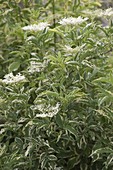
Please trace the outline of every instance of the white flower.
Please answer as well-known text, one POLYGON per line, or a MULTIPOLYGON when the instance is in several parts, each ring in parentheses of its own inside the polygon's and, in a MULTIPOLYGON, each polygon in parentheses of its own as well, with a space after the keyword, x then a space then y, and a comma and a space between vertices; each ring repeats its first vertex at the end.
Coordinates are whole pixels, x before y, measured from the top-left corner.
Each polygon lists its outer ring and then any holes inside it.
POLYGON ((109 17, 113 15, 113 9, 112 8, 108 8, 108 9, 101 11, 99 15, 100 17, 104 16, 108 16, 109 17))
POLYGON ((36 61, 31 61, 30 63, 30 67, 28 67, 28 72, 30 73, 39 72, 43 70, 46 66, 47 65, 47 61, 42 62, 36 61))
POLYGON ((35 105, 37 106, 32 107, 32 110, 35 110, 33 111, 37 110, 41 112, 40 114, 36 114, 36 117, 42 117, 40 118, 49 117, 53 117, 54 116, 58 113, 59 109, 59 105, 61 104, 57 103, 55 107, 54 105, 54 107, 49 105, 47 106, 43 104, 35 105))
POLYGON ((89 19, 87 18, 83 18, 80 16, 77 18, 72 17, 66 18, 64 18, 58 22, 62 25, 75 25, 80 24, 86 21, 87 20, 89 19))
POLYGON ((42 22, 38 24, 39 25, 35 24, 26 26, 22 28, 23 30, 28 31, 43 31, 46 27, 47 29, 49 25, 51 25, 46 22, 42 22))
POLYGON ((1 81, 4 83, 8 84, 15 83, 25 80, 25 76, 24 76, 19 73, 15 76, 14 77, 13 73, 8 73, 10 74, 5 75, 3 80, 1 81))
POLYGON ((105 10, 99 9, 98 9, 94 11, 87 10, 83 11, 84 13, 90 16, 97 17, 109 17, 113 15, 113 8, 109 8, 105 10))

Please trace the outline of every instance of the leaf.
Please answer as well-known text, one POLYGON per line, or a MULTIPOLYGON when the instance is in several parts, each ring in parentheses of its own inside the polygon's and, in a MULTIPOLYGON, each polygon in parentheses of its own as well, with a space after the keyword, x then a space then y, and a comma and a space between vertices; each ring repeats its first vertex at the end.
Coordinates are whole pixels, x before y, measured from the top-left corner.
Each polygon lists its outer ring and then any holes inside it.
POLYGON ((67 150, 63 150, 59 151, 59 153, 57 155, 58 158, 68 158, 73 156, 73 151, 67 150))
POLYGON ((77 157, 71 157, 73 158, 69 159, 68 163, 67 168, 69 170, 75 167, 75 165, 77 165, 80 161, 79 156, 75 156, 77 157))
POLYGON ((28 156, 30 154, 34 147, 34 145, 30 144, 27 148, 26 153, 25 151, 25 156, 28 156))
POLYGON ((51 32, 56 33, 62 37, 63 39, 64 36, 61 32, 61 31, 55 28, 51 29, 48 30, 51 32))
POLYGON ((41 163, 41 169, 44 169, 45 168, 48 161, 48 159, 47 158, 43 159, 43 161, 41 163))
POLYGON ((47 56, 46 58, 56 63, 58 59, 55 57, 51 55, 47 56))
POLYGON ((81 163, 80 168, 80 170, 87 170, 88 169, 88 165, 85 163, 81 163))
POLYGON ((58 158, 54 155, 49 155, 48 158, 50 161, 56 161, 57 159, 58 158))
POLYGON ((65 130, 67 130, 76 137, 77 132, 76 131, 72 126, 68 125, 66 125, 65 128, 65 130))
POLYGON ((15 140, 18 145, 21 146, 23 145, 23 142, 20 138, 16 137, 15 140))
POLYGON ((102 6, 100 2, 93 2, 92 4, 96 6, 101 7, 102 6))
POLYGON ((107 158, 107 160, 105 164, 106 168, 108 168, 108 166, 113 164, 113 153, 111 153, 107 158))
POLYGON ((13 62, 11 65, 10 63, 8 70, 9 68, 9 72, 15 71, 18 70, 19 66, 20 68, 20 62, 19 61, 17 62, 13 62))
POLYGON ((6 153, 7 149, 8 149, 6 145, 3 145, 3 147, 0 147, 0 157, 4 156, 2 155, 6 153))
POLYGON ((110 119, 110 118, 107 113, 102 110, 98 110, 100 109, 96 110, 97 112, 98 113, 103 116, 109 119, 110 119))
POLYGON ((59 94, 56 92, 50 91, 48 90, 43 92, 38 96, 48 95, 46 96, 55 97, 59 97, 59 94))
POLYGON ((63 122, 60 114, 57 114, 56 117, 56 121, 57 125, 61 128, 63 128, 63 122))
POLYGON ((106 148, 101 148, 94 151, 92 153, 90 156, 92 156, 96 154, 111 153, 113 153, 113 150, 111 148, 105 147, 106 148))
POLYGON ((99 99, 98 102, 99 107, 109 98, 106 96, 104 97, 99 99))
POLYGON ((48 161, 47 153, 46 152, 42 152, 44 153, 41 153, 40 158, 40 160, 39 160, 41 164, 41 169, 45 168, 48 161))

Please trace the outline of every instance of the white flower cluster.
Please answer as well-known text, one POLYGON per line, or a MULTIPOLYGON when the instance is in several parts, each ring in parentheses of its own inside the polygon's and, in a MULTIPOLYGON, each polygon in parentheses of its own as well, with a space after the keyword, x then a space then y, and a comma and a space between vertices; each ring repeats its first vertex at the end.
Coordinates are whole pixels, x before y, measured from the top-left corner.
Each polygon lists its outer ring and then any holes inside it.
POLYGON ((30 67, 28 67, 28 71, 29 73, 33 73, 43 71, 44 68, 46 67, 47 63, 46 61, 42 62, 35 61, 31 61, 30 63, 30 67))
POLYGON ((80 16, 77 18, 71 17, 67 18, 63 18, 63 19, 59 21, 60 24, 65 26, 66 25, 75 25, 80 24, 88 20, 88 18, 83 18, 80 16))
POLYGON ((90 16, 97 17, 108 17, 113 16, 113 8, 109 8, 105 10, 100 9, 94 10, 96 11, 85 10, 84 13, 90 16))
POLYGON ((4 83, 8 84, 15 83, 25 80, 25 76, 24 76, 19 73, 15 76, 14 77, 13 73, 8 73, 10 74, 5 75, 3 80, 1 81, 4 83))
POLYGON ((43 104, 35 105, 37 106, 32 107, 32 110, 35 110, 33 111, 37 110, 41 112, 40 114, 36 114, 36 117, 42 117, 40 118, 49 117, 53 117, 54 116, 58 113, 59 109, 59 105, 61 104, 57 103, 55 107, 49 105, 47 106, 43 104))
MULTIPOLYGON (((59 21, 59 24, 64 25, 75 25, 80 24, 86 21, 87 20, 89 19, 87 18, 83 18, 80 16, 77 18, 71 17, 67 18, 63 18, 63 19, 59 21)), ((22 28, 24 31, 36 31, 34 32, 38 31, 42 31, 46 28, 47 30, 49 27, 51 25, 46 22, 42 22, 38 24, 36 24, 25 26, 22 28)), ((33 37, 30 37, 31 40, 33 37)), ((29 41, 29 38, 28 39, 29 41)))
POLYGON ((113 9, 111 8, 107 8, 109 9, 103 10, 101 11, 99 15, 100 17, 105 16, 109 17, 113 15, 113 9))
POLYGON ((24 31, 36 31, 34 32, 38 31, 42 31, 46 28, 49 28, 49 25, 51 25, 46 22, 42 22, 38 24, 36 24, 25 26, 22 28, 24 31))

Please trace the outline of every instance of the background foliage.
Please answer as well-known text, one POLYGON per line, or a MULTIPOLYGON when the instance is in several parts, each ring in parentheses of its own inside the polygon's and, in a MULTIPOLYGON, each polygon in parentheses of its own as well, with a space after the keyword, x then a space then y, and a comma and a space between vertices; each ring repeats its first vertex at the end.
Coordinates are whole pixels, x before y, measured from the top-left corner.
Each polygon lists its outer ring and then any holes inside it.
POLYGON ((21 170, 72 170, 111 170, 113 167, 113 91, 113 61, 112 57, 113 53, 113 30, 112 19, 109 17, 102 18, 94 15, 94 10, 103 8, 104 4, 101 5, 100 1, 86 0, 61 1, 49 0, 1 0, 0 3, 0 66, 0 139, 0 170, 21 170), (60 19, 71 16, 74 17, 88 17, 89 19, 80 25, 70 26, 63 26, 59 24, 60 19), (25 31, 21 28, 27 25, 36 24, 47 21, 50 25, 50 28, 39 32, 25 31), (5 75, 12 72, 15 76, 19 73, 25 76, 25 80, 20 82, 9 84, 5 84, 3 81, 5 75), (31 60, 37 63, 38 71, 29 72, 31 60), (38 117, 37 115, 44 113, 50 113, 57 112, 53 117, 38 117))

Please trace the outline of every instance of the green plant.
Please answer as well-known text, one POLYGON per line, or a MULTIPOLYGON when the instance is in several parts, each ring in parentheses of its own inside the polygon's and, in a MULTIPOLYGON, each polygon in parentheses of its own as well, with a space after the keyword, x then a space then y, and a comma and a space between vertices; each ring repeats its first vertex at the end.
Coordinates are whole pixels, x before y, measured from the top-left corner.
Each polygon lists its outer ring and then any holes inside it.
POLYGON ((113 83, 112 68, 113 64, 112 57, 113 46, 112 39, 113 33, 111 17, 113 13, 111 9, 105 11, 96 8, 101 5, 99 2, 75 1, 69 7, 70 1, 57 1, 17 1, 0 1, 2 9, 0 15, 0 19, 1 29, 0 34, 1 38, 0 69, 0 111, 1 115, 0 120, 0 141, 1 145, 0 152, 0 169, 3 170, 61 170, 72 170, 76 169, 85 170, 111 170, 113 167, 113 112, 112 108, 113 90, 113 83), (101 21, 101 17, 105 17, 108 22, 108 27, 103 27, 101 21))

